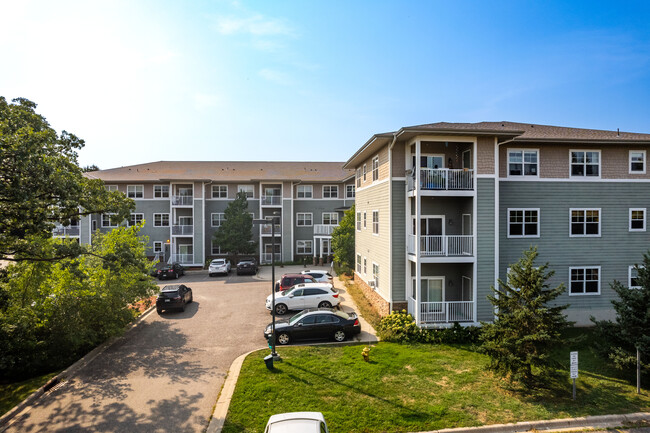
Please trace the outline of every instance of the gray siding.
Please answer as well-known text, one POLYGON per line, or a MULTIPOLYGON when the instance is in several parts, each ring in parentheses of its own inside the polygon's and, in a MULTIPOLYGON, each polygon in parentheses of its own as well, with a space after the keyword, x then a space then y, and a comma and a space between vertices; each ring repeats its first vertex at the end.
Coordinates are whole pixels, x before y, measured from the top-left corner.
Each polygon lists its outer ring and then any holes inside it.
POLYGON ((494 285, 495 249, 494 250, 495 232, 495 180, 488 178, 477 178, 477 279, 476 283, 477 287, 477 319, 483 321, 489 321, 493 319, 493 311, 491 303, 486 298, 491 292, 490 287, 494 285))
POLYGON ((405 210, 406 190, 406 186, 404 181, 392 181, 391 228, 392 260, 391 268, 392 272, 391 292, 392 294, 392 301, 406 301, 406 232, 406 214, 405 210))
POLYGON ((206 258, 204 254, 204 250, 205 240, 204 235, 205 227, 203 215, 203 200, 194 198, 193 204, 194 202, 193 217, 194 234, 193 241, 193 258, 195 264, 203 264, 206 258))

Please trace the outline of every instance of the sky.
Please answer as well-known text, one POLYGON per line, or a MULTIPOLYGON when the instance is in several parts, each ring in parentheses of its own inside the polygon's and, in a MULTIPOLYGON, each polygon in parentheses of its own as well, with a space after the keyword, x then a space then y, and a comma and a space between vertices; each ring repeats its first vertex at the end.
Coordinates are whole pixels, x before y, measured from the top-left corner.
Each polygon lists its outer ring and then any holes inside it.
POLYGON ((265 161, 345 161, 376 133, 395 131, 402 127, 443 121, 452 122, 507 121, 650 133, 650 1, 461 1, 272 0, 248 1, 216 0, 108 0, 102 1, 0 0, 0 95, 9 100, 22 96, 38 104, 37 110, 58 131, 66 130, 85 140, 86 145, 79 153, 79 165, 95 164, 103 169, 162 160, 265 161))

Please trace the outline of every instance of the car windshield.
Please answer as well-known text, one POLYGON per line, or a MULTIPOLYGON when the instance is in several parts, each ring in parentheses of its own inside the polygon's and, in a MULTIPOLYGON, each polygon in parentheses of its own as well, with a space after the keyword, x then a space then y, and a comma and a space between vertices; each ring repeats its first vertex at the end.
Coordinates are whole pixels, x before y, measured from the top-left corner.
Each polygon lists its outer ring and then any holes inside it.
POLYGON ((213 260, 212 263, 214 265, 221 265, 225 264, 225 260, 223 259, 219 260, 213 260))
POLYGON ((292 316, 289 320, 289 324, 292 325, 294 324, 303 317, 306 313, 304 311, 292 316))

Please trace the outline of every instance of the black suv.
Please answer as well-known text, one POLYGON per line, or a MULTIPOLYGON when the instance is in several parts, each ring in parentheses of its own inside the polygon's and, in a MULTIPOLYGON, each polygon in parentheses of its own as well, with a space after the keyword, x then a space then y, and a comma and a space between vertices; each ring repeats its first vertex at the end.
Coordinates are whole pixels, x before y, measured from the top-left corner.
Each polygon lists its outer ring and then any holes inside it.
POLYGON ((165 265, 158 269, 156 275, 159 280, 165 279, 172 279, 170 278, 176 279, 180 276, 184 275, 185 271, 183 266, 178 263, 169 264, 165 265))
POLYGON ((156 309, 159 314, 164 310, 171 309, 180 309, 184 312, 186 304, 193 302, 193 296, 191 288, 181 284, 179 285, 168 285, 163 287, 156 300, 156 309))
POLYGON ((244 258, 237 263, 237 267, 236 271, 237 275, 246 274, 253 274, 253 275, 257 273, 258 269, 257 261, 253 258, 244 258))

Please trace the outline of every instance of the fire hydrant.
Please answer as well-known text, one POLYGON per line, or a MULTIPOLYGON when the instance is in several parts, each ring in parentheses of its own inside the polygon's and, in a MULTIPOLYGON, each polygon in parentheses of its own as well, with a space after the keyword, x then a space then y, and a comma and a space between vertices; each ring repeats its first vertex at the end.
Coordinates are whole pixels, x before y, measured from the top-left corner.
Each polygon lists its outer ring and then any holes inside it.
POLYGON ((365 362, 369 362, 369 359, 370 349, 367 345, 362 351, 361 353, 363 358, 365 362))

